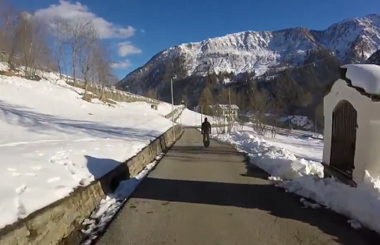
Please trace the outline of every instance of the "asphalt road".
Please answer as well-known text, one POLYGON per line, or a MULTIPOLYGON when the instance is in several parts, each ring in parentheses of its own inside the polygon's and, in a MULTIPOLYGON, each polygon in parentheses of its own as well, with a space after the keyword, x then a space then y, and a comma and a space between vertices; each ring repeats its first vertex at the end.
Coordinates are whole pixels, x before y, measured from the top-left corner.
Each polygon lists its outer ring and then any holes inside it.
POLYGON ((118 244, 129 245, 168 245, 172 244, 187 245, 233 245, 237 244, 262 245, 317 245, 350 244, 355 245, 380 244, 378 235, 368 231, 356 231, 349 226, 346 218, 325 209, 319 209, 315 210, 302 208, 299 198, 271 185, 265 172, 253 167, 246 168, 245 156, 230 146, 213 141, 209 148, 203 148, 201 134, 194 129, 187 129, 182 137, 161 161, 155 169, 141 183, 130 199, 119 213, 106 232, 96 244, 114 245, 118 244))

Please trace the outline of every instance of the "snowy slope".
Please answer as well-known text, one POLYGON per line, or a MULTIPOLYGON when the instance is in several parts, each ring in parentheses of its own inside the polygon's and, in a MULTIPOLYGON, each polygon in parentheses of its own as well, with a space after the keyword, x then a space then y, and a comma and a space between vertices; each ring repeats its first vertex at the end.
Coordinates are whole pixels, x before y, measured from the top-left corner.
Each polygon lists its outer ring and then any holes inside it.
POLYGON ((92 180, 100 177, 134 155, 154 139, 171 127, 172 123, 162 116, 172 109, 166 104, 157 111, 150 109, 150 105, 144 102, 128 103, 119 103, 113 106, 109 106, 95 100, 91 103, 82 100, 80 95, 83 91, 66 85, 56 74, 47 74, 50 79, 37 82, 17 77, 0 76, 0 178, 3 182, 0 186, 0 228, 17 220, 69 194, 75 187, 88 185, 92 180))
POLYGON ((177 122, 184 126, 201 126, 201 125, 205 118, 206 117, 211 124, 215 122, 214 121, 213 117, 207 115, 201 114, 197 112, 185 108, 182 113, 177 122))
POLYGON ((184 44, 169 48, 157 54, 142 67, 129 74, 119 83, 120 87, 127 86, 135 92, 139 90, 143 83, 156 83, 162 79, 161 74, 166 71, 177 70, 184 70, 184 76, 204 75, 208 72, 231 72, 235 74, 254 71, 258 76, 268 71, 275 69, 302 65, 308 57, 308 52, 317 50, 326 50, 337 56, 342 63, 363 62, 380 47, 380 15, 369 15, 361 18, 350 19, 334 24, 325 30, 321 31, 309 30, 305 28, 293 28, 276 31, 249 31, 231 34, 221 37, 212 38, 199 42, 184 44), (168 65, 172 62, 177 63, 175 68, 169 70, 168 65))

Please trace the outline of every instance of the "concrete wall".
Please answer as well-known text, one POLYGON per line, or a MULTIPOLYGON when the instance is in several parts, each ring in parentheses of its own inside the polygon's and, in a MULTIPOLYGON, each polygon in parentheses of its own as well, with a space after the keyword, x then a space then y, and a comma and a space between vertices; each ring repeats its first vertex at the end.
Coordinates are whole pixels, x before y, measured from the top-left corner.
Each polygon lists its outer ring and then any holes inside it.
POLYGON ((85 187, 80 187, 75 190, 69 196, 54 203, 30 215, 24 219, 19 221, 0 230, 0 245, 20 245, 51 244, 57 244, 79 226, 85 218, 87 218, 105 196, 116 188, 119 182, 137 174, 160 153, 168 149, 183 133, 181 126, 175 126, 159 137, 135 156, 121 164, 116 168, 98 180, 85 187))
MULTIPOLYGON (((370 121, 371 107, 373 103, 368 97, 362 95, 356 90, 348 86, 347 85, 346 81, 339 79, 334 84, 329 94, 324 99, 324 121, 325 119, 324 138, 323 163, 330 165, 332 126, 332 113, 337 104, 342 100, 346 100, 350 102, 357 111, 357 120, 358 126, 356 138, 356 149, 354 162, 355 168, 353 171, 353 180, 358 183, 362 181, 364 176, 364 172, 366 169, 366 165, 368 162, 369 151, 371 150, 371 146, 376 146, 368 144, 370 134, 369 121, 370 121)), ((373 142, 379 144, 380 142, 376 140, 373 142)))
MULTIPOLYGON (((365 169, 366 170, 370 173, 372 177, 376 177, 374 178, 380 177, 380 151, 379 147, 380 143, 380 122, 378 121, 370 121, 369 126, 369 131, 370 133, 368 138, 366 142, 366 147, 368 147, 368 155, 366 164, 365 169)), ((380 111, 376 113, 380 114, 380 111)), ((377 104, 379 106, 380 106, 378 102, 377 104)))

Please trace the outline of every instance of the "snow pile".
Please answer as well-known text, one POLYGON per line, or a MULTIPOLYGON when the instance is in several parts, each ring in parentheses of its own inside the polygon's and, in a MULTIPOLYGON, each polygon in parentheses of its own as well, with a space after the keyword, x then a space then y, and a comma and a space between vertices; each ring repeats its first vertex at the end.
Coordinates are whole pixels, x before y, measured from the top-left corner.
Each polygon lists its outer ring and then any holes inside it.
MULTIPOLYGON (((251 164, 256 165, 270 174, 269 179, 276 182, 276 186, 284 188, 288 191, 292 192, 309 199, 315 200, 318 204, 311 204, 305 200, 301 200, 305 207, 318 208, 320 204, 352 219, 347 222, 355 229, 360 228, 362 224, 380 233, 380 180, 373 178, 366 172, 365 182, 359 184, 357 188, 353 188, 344 184, 333 178, 323 178, 323 166, 318 162, 296 157, 293 153, 286 149, 274 145, 265 140, 253 132, 244 132, 235 132, 231 134, 215 135, 213 137, 219 140, 233 144, 240 152, 245 152, 249 155, 251 164)), ((305 149, 306 153, 310 149, 305 149)))
POLYGON ((0 203, 0 228, 12 223, 68 195, 78 186, 85 186, 95 179, 100 177, 137 153, 153 140, 171 127, 172 123, 163 117, 160 112, 151 109, 149 104, 144 102, 128 103, 118 103, 114 105, 107 105, 95 99, 92 103, 82 100, 83 90, 69 86, 54 73, 45 73, 43 77, 48 77, 37 82, 17 77, 0 76, 0 154, 1 158, 0 177, 3 183, 0 187, 1 198, 0 203))
POLYGON ((348 69, 347 70, 346 77, 351 80, 353 86, 363 88, 367 93, 372 94, 380 94, 380 66, 372 64, 348 64, 348 65, 341 66, 348 69))
POLYGON ((239 151, 248 153, 251 162, 272 175, 281 179, 288 180, 296 179, 302 176, 314 175, 323 178, 323 167, 320 163, 303 159, 299 159, 289 151, 283 148, 276 147, 268 143, 263 139, 249 132, 235 132, 231 134, 225 134, 214 136, 217 139, 234 145, 239 151))
POLYGON ((311 176, 307 176, 290 181, 278 184, 278 186, 285 188, 289 191, 314 200, 320 204, 353 219, 349 222, 353 228, 359 228, 361 223, 362 224, 380 233, 380 181, 374 179, 366 172, 366 183, 360 183, 356 189, 339 182, 334 178, 319 179, 311 176))
POLYGON ((116 214, 123 206, 126 201, 146 175, 156 166, 159 161, 165 155, 162 153, 156 157, 155 161, 147 165, 138 175, 133 178, 121 182, 113 194, 103 199, 97 209, 93 211, 89 219, 87 219, 82 223, 86 228, 81 230, 86 236, 83 243, 84 245, 91 244, 93 240, 97 239, 100 234, 101 234, 112 219, 116 214))

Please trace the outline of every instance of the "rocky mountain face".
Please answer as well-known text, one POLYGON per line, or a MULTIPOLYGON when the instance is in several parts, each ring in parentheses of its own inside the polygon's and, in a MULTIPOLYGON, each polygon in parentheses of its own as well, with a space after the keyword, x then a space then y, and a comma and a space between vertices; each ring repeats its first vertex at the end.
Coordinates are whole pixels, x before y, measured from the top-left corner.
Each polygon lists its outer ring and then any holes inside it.
POLYGON ((293 28, 276 31, 267 31, 261 32, 249 31, 226 35, 222 37, 212 38, 199 42, 184 44, 169 48, 159 53, 153 57, 143 66, 130 73, 117 84, 118 88, 144 95, 148 93, 166 101, 170 101, 170 78, 176 74, 177 78, 174 83, 176 93, 175 97, 176 103, 185 98, 192 105, 196 104, 205 86, 211 86, 213 97, 218 97, 219 93, 226 86, 250 80, 261 81, 275 81, 286 70, 291 70, 292 79, 296 81, 298 87, 306 88, 310 87, 310 80, 316 83, 322 83, 331 82, 337 75, 334 69, 343 63, 362 63, 380 47, 380 15, 369 15, 362 18, 349 19, 332 25, 323 31, 311 30, 304 28, 293 28), (308 69, 301 73, 300 69, 308 69))
POLYGON ((375 64, 380 65, 380 49, 374 53, 367 59, 366 63, 371 64, 375 64))

